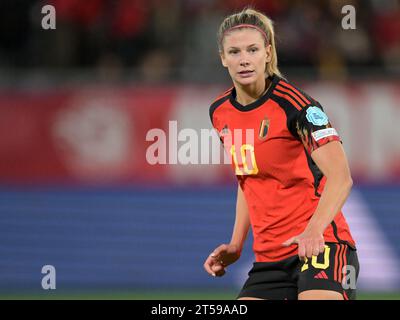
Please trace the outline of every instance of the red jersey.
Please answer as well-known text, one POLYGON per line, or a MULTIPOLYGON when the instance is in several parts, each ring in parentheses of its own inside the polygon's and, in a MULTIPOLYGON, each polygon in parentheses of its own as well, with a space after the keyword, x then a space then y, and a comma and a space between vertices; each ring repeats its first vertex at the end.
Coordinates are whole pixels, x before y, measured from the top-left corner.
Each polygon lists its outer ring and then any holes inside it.
MULTIPOLYGON (((278 76, 270 76, 271 85, 264 95, 251 104, 244 106, 237 102, 235 88, 230 89, 217 99, 210 107, 210 117, 214 127, 218 132, 226 150, 232 157, 232 165, 247 202, 254 240, 253 247, 257 262, 278 261, 297 254, 297 246, 284 247, 282 243, 292 237, 302 233, 305 229, 317 206, 326 181, 325 177, 311 158, 311 153, 319 147, 331 141, 341 141, 336 131, 331 125, 320 104, 305 93, 278 76)), ((348 226, 342 212, 338 212, 331 224, 325 229, 324 238, 326 242, 343 243, 356 247, 348 226)))

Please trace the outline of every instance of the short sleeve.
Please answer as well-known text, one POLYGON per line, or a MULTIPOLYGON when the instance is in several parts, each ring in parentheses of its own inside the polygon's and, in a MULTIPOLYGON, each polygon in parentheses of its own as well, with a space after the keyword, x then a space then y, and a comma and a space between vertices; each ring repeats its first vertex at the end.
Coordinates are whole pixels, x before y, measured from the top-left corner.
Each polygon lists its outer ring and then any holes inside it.
POLYGON ((315 101, 312 105, 309 105, 302 109, 295 117, 294 122, 295 131, 302 142, 305 148, 310 155, 313 151, 326 144, 332 141, 342 141, 336 130, 332 125, 328 117, 319 103, 315 101))

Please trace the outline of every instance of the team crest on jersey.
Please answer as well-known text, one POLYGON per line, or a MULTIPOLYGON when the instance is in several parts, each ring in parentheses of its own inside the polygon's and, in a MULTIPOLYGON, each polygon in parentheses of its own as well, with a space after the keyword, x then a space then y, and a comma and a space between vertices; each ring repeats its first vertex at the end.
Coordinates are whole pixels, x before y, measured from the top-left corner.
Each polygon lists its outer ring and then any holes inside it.
POLYGON ((259 139, 261 140, 265 140, 267 136, 268 131, 270 123, 270 121, 266 116, 261 122, 259 132, 259 139))

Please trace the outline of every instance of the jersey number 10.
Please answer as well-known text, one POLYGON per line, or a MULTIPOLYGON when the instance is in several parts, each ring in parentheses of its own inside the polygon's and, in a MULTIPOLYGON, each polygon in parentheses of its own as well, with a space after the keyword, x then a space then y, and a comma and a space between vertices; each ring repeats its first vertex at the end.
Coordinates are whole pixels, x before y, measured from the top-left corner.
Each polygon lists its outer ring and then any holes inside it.
POLYGON ((231 155, 232 155, 235 166, 235 174, 238 175, 256 175, 258 172, 258 168, 256 162, 254 150, 254 146, 249 144, 245 144, 240 147, 240 154, 241 160, 242 161, 238 162, 236 150, 235 145, 232 145, 230 151, 231 155), (250 156, 251 162, 251 168, 249 168, 247 158, 247 152, 250 156))

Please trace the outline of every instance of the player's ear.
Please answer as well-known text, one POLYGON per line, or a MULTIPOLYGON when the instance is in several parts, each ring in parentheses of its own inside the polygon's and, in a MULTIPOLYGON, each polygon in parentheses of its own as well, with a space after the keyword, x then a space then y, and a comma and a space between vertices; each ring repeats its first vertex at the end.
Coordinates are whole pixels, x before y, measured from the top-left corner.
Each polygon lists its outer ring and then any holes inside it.
POLYGON ((272 56, 272 48, 270 44, 266 46, 266 62, 269 63, 271 62, 272 56))
POLYGON ((220 54, 221 62, 224 67, 227 67, 227 65, 224 53, 225 52, 221 51, 218 53, 220 54))

